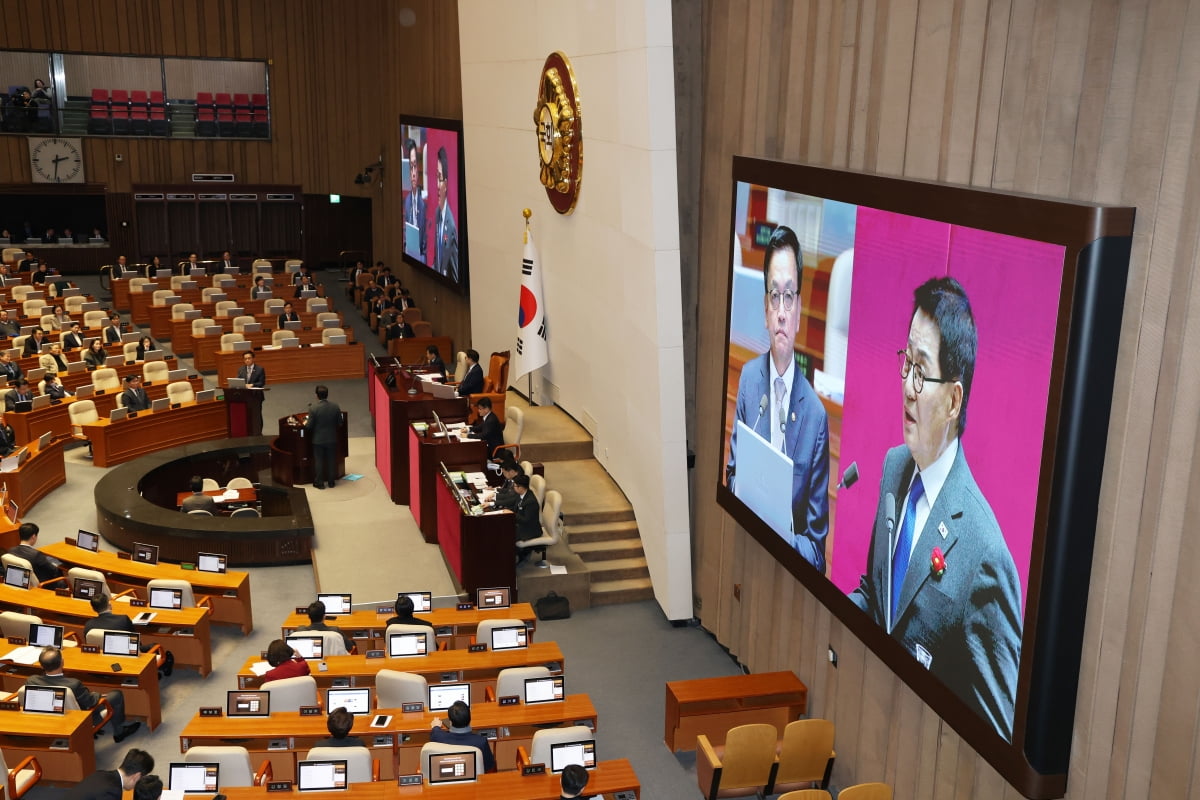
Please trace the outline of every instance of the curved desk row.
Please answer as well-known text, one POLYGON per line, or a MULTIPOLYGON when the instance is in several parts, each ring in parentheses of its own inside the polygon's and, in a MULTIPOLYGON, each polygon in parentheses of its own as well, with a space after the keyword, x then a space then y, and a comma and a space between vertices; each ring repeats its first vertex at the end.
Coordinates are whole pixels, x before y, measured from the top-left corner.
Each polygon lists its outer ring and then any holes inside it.
MULTIPOLYGON (((317 346, 310 345, 299 348, 265 349, 255 351, 256 363, 266 371, 269 385, 273 383, 298 382, 317 382, 330 380, 363 378, 365 371, 365 350, 361 343, 355 342, 342 345, 317 346)), ((235 377, 243 364, 243 353, 235 351, 217 351, 215 355, 218 385, 227 385, 229 379, 235 377)))
POLYGON ((201 403, 190 403, 156 412, 142 411, 135 417, 114 422, 104 419, 82 425, 83 433, 93 445, 93 464, 102 467, 112 466, 168 447, 197 442, 228 437, 228 419, 225 404, 216 399, 201 403))
MULTIPOLYGON (((15 502, 21 515, 26 515, 39 500, 66 482, 64 452, 65 440, 56 439, 44 448, 40 448, 36 439, 28 444, 32 454, 17 468, 8 472, 0 472, 0 482, 8 491, 8 499, 15 502)), ((15 416, 9 413, 6 418, 15 416)))

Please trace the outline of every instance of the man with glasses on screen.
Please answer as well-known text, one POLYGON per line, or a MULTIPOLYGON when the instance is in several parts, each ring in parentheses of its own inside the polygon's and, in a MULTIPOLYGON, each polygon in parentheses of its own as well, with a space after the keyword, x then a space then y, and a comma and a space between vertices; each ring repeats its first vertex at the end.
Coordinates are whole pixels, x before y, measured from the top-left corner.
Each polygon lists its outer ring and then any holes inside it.
POLYGON ((435 232, 437 248, 436 252, 437 260, 435 266, 437 272, 458 281, 458 254, 457 229, 454 217, 448 205, 449 182, 448 157, 445 147, 440 147, 437 154, 436 174, 438 203, 436 214, 435 232))
POLYGON ((404 199, 404 220, 406 227, 415 230, 420 256, 424 258, 427 246, 425 233, 426 229, 426 211, 425 200, 422 194, 421 177, 420 149, 414 139, 410 138, 405 141, 405 152, 408 158, 410 185, 410 190, 404 199))
POLYGON ((741 421, 792 461, 791 531, 776 530, 815 568, 823 573, 826 568, 825 548, 828 531, 828 488, 829 458, 827 414, 818 396, 808 382, 796 358, 795 341, 801 316, 800 288, 802 256, 798 238, 790 228, 780 225, 774 232, 764 252, 764 312, 771 347, 768 352, 744 364, 739 381, 736 412, 726 473, 728 489, 735 491, 738 450, 737 421, 741 421))
POLYGON ((897 353, 902 383, 904 444, 890 449, 883 464, 879 503, 865 573, 849 598, 903 645, 912 656, 1009 741, 1011 737, 1022 631, 1021 589, 1014 563, 995 516, 970 472, 960 440, 965 428, 977 348, 976 327, 964 288, 951 277, 930 279, 916 290, 906 347, 897 353))

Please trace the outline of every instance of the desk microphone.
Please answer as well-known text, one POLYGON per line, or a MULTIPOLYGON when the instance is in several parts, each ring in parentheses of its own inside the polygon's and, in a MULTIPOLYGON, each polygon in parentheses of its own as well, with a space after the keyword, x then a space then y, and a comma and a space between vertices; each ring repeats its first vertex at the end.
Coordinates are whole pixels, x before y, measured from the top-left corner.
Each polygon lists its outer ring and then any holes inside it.
POLYGON ((752 428, 752 430, 756 430, 759 422, 762 416, 766 411, 769 401, 768 394, 764 393, 761 398, 759 404, 758 415, 752 428))
POLYGON ((838 489, 847 489, 856 483, 859 478, 859 471, 856 462, 852 462, 850 466, 845 471, 841 480, 837 486, 838 489))

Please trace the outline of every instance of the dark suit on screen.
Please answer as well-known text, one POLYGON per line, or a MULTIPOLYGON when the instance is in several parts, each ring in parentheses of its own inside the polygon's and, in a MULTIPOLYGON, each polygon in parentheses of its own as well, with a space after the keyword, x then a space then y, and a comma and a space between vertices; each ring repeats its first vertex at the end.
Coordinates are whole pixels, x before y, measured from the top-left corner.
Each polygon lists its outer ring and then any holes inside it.
POLYGON ((459 277, 457 229, 454 218, 447 204, 444 208, 439 206, 436 213, 435 235, 437 247, 435 269, 441 274, 457 281, 459 277))
MULTIPOLYGON (((792 389, 784 409, 786 421, 784 440, 785 454, 793 461, 792 510, 795 549, 811 564, 823 573, 826 567, 826 540, 828 532, 828 488, 829 470, 828 419, 823 404, 796 364, 792 389)), ((740 375, 735 416, 769 441, 770 411, 759 413, 761 397, 766 396, 769 404, 774 402, 771 386, 775 373, 769 352, 746 363, 740 375)), ((733 491, 736 479, 737 433, 736 423, 731 434, 730 454, 727 466, 728 488, 733 491)))
POLYGON ((425 199, 419 190, 411 190, 404 198, 404 222, 406 226, 415 225, 418 231, 419 253, 424 258, 427 249, 426 234, 426 206, 425 199))
MULTIPOLYGON (((914 533, 916 541, 902 587, 891 635, 984 720, 990 722, 1005 740, 1011 740, 1022 632, 1021 587, 1013 560, 993 512, 971 474, 961 446, 922 531, 914 533), (930 564, 933 547, 941 548, 946 565, 941 577, 934 575, 930 564)), ((867 560, 867 572, 849 598, 886 631, 892 542, 898 533, 901 513, 915 467, 907 446, 891 448, 884 461, 879 503, 867 560), (886 509, 888 493, 896 499, 897 508, 886 509), (887 521, 889 514, 894 521, 895 529, 889 536, 887 521)))

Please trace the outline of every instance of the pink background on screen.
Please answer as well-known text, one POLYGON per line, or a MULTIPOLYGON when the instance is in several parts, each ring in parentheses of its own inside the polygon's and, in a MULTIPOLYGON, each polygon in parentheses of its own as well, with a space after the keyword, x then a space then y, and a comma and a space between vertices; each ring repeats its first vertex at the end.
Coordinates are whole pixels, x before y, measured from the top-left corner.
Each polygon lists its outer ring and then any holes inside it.
POLYGON ((906 345, 914 289, 931 277, 950 275, 963 284, 975 316, 978 344, 974 381, 968 404, 967 428, 960 442, 976 482, 995 513, 1020 575, 1024 611, 1028 573, 1064 252, 1062 247, 860 207, 857 218, 840 465, 842 469, 857 460, 861 478, 857 486, 839 492, 830 577, 843 593, 854 590, 864 569, 877 505, 883 460, 887 450, 902 443, 902 384, 895 352, 906 345))
POLYGON ((454 220, 458 236, 462 239, 461 216, 459 212, 458 195, 459 166, 457 162, 458 154, 458 136, 456 132, 439 130, 435 128, 426 128, 427 141, 426 154, 427 205, 426 210, 428 228, 426 258, 428 266, 436 269, 437 251, 436 235, 437 211, 440 202, 439 189, 437 182, 437 156, 440 148, 445 146, 447 157, 447 183, 448 207, 454 220))

